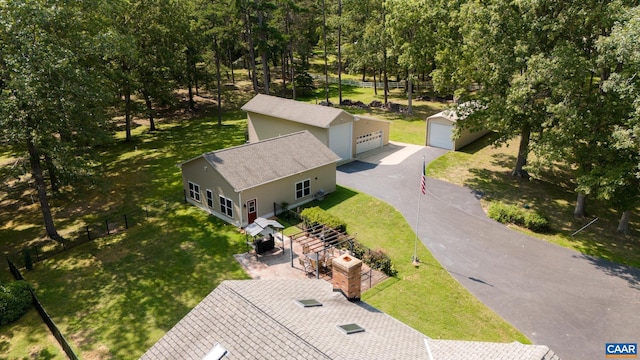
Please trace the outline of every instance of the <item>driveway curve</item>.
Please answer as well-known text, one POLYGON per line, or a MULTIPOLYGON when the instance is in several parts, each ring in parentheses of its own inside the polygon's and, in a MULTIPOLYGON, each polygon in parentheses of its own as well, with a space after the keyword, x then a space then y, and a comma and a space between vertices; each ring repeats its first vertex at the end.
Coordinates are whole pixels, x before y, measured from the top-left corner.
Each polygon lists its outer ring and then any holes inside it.
POLYGON ((337 184, 366 193, 387 202, 400 211, 415 230, 417 202, 421 200, 418 237, 447 271, 476 297, 522 332, 536 344, 547 345, 564 360, 605 359, 605 343, 640 343, 640 270, 589 257, 574 251, 514 231, 486 217, 479 203, 481 195, 470 189, 427 178, 427 195, 420 195, 420 168, 423 155, 427 163, 446 152, 440 149, 394 143, 359 160, 338 167, 337 184))

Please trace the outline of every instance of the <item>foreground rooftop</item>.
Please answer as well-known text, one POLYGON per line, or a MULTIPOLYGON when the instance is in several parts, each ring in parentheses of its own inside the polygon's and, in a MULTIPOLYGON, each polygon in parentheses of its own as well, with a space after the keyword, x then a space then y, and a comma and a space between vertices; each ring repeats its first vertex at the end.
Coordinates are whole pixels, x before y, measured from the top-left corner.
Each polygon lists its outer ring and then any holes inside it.
POLYGON ((306 359, 457 359, 528 360, 557 359, 546 346, 441 340, 430 339, 425 335, 361 301, 350 302, 339 292, 334 292, 331 284, 323 280, 309 279, 281 279, 277 280, 246 280, 224 281, 149 350, 143 355, 141 359, 202 359, 218 344, 228 351, 223 359, 281 359, 285 358, 306 359), (356 324, 362 331, 348 334, 338 326, 356 324), (303 307, 300 300, 314 300, 322 306, 303 307))

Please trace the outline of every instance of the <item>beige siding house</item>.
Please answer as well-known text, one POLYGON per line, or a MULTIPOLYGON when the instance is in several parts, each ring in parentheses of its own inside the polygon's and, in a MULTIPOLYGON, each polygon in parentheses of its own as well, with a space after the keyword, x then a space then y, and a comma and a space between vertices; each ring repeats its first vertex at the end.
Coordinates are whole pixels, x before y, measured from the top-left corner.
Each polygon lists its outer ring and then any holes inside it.
POLYGON ((308 131, 301 131, 243 145, 207 153, 179 164, 181 168, 186 201, 240 228, 252 223, 257 217, 269 217, 274 215, 274 203, 279 204, 285 202, 292 206, 298 206, 314 199, 315 194, 334 192, 336 185, 336 164, 341 159, 308 131))
POLYGON ((311 104, 262 94, 258 94, 243 106, 242 110, 247 111, 248 125, 248 141, 252 143, 273 137, 303 130, 307 130, 339 156, 343 163, 352 159, 359 153, 388 144, 390 122, 372 118, 353 115, 341 109, 311 104))
POLYGON ((427 118, 426 125, 426 145, 451 150, 458 150, 490 132, 489 130, 485 130, 472 132, 467 129, 462 130, 459 137, 455 138, 454 133, 458 122, 462 121, 453 110, 445 110, 427 118))

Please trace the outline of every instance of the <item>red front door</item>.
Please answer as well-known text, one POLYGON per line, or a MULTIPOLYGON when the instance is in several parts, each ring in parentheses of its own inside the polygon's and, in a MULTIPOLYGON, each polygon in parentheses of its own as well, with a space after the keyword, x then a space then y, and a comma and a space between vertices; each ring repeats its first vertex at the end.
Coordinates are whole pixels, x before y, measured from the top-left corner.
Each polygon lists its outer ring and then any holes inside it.
POLYGON ((247 211, 247 215, 248 223, 250 224, 254 222, 257 217, 257 204, 256 199, 252 199, 252 200, 247 201, 246 205, 247 211))

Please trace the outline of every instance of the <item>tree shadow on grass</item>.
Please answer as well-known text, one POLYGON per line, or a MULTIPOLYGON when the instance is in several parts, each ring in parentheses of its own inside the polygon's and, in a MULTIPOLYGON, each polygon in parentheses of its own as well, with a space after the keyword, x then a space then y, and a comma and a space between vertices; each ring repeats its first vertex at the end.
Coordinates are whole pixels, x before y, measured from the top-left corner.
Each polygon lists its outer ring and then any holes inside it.
POLYGON ((177 206, 174 211, 145 225, 130 230, 122 236, 86 244, 37 266, 40 270, 29 274, 28 279, 37 284, 37 292, 48 311, 85 355, 101 347, 107 347, 115 358, 138 357, 178 321, 223 280, 229 278, 247 278, 242 269, 233 258, 234 253, 242 252, 242 242, 237 229, 188 206, 177 206))
POLYGON ((358 194, 357 192, 345 187, 339 186, 337 185, 335 191, 325 196, 323 200, 319 201, 315 201, 311 202, 311 206, 318 206, 325 210, 335 206, 358 194))
MULTIPOLYGON (((486 134, 460 149, 456 150, 458 152, 464 153, 472 155, 492 145, 498 136, 496 133, 491 132, 486 134)), ((512 157, 514 162, 515 164, 515 157, 512 157)))

